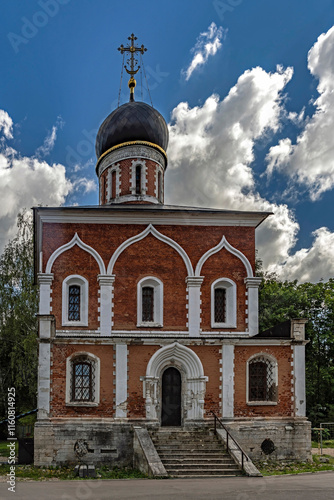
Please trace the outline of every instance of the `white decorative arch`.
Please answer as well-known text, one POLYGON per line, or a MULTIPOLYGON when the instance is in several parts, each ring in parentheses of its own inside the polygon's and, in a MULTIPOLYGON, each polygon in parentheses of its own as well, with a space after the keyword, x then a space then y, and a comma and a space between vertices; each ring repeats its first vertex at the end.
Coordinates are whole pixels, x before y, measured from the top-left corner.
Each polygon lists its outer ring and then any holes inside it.
POLYGON ((200 276, 202 268, 207 259, 224 248, 231 253, 240 259, 244 265, 246 269, 248 278, 253 277, 253 272, 251 264, 247 258, 242 252, 235 248, 226 240, 224 235, 219 243, 219 244, 209 250, 204 254, 202 256, 198 262, 195 271, 195 276, 200 276))
POLYGON ((203 366, 199 357, 194 351, 187 347, 176 342, 159 349, 151 358, 147 366, 146 375, 143 379, 144 383, 144 397, 146 400, 146 413, 147 419, 158 420, 161 412, 161 384, 162 374, 165 369, 170 366, 179 369, 183 376, 182 385, 183 383, 183 405, 182 412, 184 421, 203 419, 204 411, 205 383, 209 380, 204 374, 203 366))
POLYGON ((127 240, 120 245, 116 250, 112 256, 108 265, 107 273, 112 275, 114 266, 118 258, 123 251, 131 245, 143 239, 148 235, 151 234, 159 240, 167 244, 176 250, 183 260, 185 264, 187 270, 188 276, 194 276, 193 268, 189 257, 183 248, 176 242, 170 238, 164 235, 154 228, 153 224, 149 224, 146 229, 139 234, 132 237, 127 240))
POLYGON ((63 245, 54 251, 50 257, 47 263, 46 268, 46 273, 51 273, 52 266, 57 258, 64 252, 70 249, 75 245, 78 245, 79 247, 93 256, 98 264, 100 270, 100 274, 106 274, 105 267, 104 263, 101 257, 97 251, 88 245, 83 242, 80 238, 76 232, 71 241, 63 245))

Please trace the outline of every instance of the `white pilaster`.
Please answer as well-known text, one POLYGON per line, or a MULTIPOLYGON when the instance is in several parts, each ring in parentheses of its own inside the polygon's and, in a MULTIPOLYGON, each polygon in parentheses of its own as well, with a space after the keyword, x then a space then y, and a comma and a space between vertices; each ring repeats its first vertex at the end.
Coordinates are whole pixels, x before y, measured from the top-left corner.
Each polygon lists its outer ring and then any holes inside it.
POLYGON ((39 290, 40 294, 39 303, 39 314, 43 314, 47 315, 51 313, 51 286, 54 275, 51 273, 38 273, 37 277, 38 277, 39 290))
POLYGON ((51 354, 50 343, 45 343, 43 342, 39 344, 39 355, 38 378, 38 419, 45 419, 49 418, 50 406, 50 368, 51 354))
POLYGON ((201 316, 201 304, 200 293, 201 285, 203 281, 204 277, 200 276, 196 277, 192 276, 188 276, 186 279, 188 296, 188 329, 190 337, 199 337, 201 329, 200 330, 201 316))
POLYGON ((253 277, 251 278, 245 278, 246 287, 248 292, 248 328, 250 336, 255 336, 258 332, 258 321, 259 321, 258 317, 259 311, 258 312, 259 307, 258 300, 258 289, 261 283, 262 278, 258 277, 253 277))
POLYGON ((298 417, 306 417, 306 400, 305 377, 305 345, 293 345, 294 357, 294 367, 295 389, 295 415, 298 417))
POLYGON ((223 344, 222 349, 222 418, 234 418, 234 345, 223 344))
POLYGON ((117 344, 116 347, 116 368, 115 372, 116 376, 116 392, 115 397, 116 409, 115 418, 127 418, 127 345, 117 344))
POLYGON ((100 331, 101 335, 106 336, 111 336, 112 324, 112 302, 113 284, 115 280, 115 275, 98 275, 98 281, 100 285, 100 299, 99 297, 100 305, 100 331))

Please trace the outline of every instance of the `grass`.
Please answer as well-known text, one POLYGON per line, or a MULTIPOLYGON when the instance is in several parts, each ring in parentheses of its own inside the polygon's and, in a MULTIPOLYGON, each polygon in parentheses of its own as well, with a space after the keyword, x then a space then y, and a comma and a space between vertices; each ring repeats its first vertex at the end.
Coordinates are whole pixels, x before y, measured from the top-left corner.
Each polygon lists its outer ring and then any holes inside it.
MULTIPOLYGON (((55 479, 61 480, 82 479, 74 475, 74 467, 36 467, 32 465, 16 465, 15 470, 16 479, 27 479, 36 480, 55 479)), ((127 468, 122 469, 115 467, 102 466, 96 469, 97 479, 118 479, 141 478, 146 478, 147 476, 138 470, 127 468)), ((0 465, 0 476, 5 476, 9 471, 9 465, 0 465)), ((83 478, 88 479, 92 480, 92 478, 83 478)))
MULTIPOLYGON (((322 444, 323 448, 334 448, 334 440, 323 440, 322 444)), ((312 441, 312 448, 318 448, 318 441, 312 441)))
MULTIPOLYGON (((6 441, 0 441, 0 456, 7 457, 9 456, 9 449, 7 445, 10 442, 6 441)), ((16 441, 16 457, 18 454, 18 444, 16 441)))
POLYGON ((295 474, 307 472, 315 473, 316 472, 329 470, 334 471, 334 457, 327 455, 322 455, 330 461, 327 463, 322 463, 319 456, 313 456, 313 462, 280 461, 276 461, 272 460, 264 461, 254 461, 255 464, 260 471, 264 476, 277 475, 291 474, 295 474))

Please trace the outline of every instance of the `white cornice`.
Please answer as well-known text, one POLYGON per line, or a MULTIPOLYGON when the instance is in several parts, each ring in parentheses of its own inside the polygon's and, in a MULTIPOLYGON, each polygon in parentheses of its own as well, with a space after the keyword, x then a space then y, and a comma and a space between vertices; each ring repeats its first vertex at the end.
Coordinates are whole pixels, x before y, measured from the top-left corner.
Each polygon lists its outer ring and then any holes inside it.
POLYGON ((147 211, 135 210, 113 211, 111 207, 109 212, 107 207, 104 211, 100 209, 82 208, 77 211, 74 209, 69 211, 55 208, 55 209, 45 211, 41 210, 37 212, 38 216, 42 222, 49 223, 77 223, 114 224, 140 224, 147 225, 151 223, 155 225, 161 224, 166 225, 216 226, 220 227, 227 226, 233 226, 256 227, 265 219, 267 214, 237 214, 220 212, 216 213, 209 212, 203 213, 184 211, 168 212, 167 210, 147 211), (101 213, 96 212, 101 211, 101 213))

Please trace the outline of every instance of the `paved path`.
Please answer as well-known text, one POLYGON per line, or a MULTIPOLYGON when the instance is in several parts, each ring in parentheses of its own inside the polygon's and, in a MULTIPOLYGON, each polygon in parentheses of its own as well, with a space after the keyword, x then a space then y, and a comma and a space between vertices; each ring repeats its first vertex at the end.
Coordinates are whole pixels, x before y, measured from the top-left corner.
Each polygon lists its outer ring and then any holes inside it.
POLYGON ((7 491, 6 483, 0 483, 0 500, 105 500, 109 499, 124 500, 218 500, 226 499, 231 500, 334 500, 334 472, 327 473, 303 474, 292 476, 274 476, 262 478, 228 478, 216 479, 136 480, 55 481, 39 482, 18 482, 15 494, 7 491))

